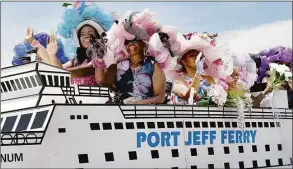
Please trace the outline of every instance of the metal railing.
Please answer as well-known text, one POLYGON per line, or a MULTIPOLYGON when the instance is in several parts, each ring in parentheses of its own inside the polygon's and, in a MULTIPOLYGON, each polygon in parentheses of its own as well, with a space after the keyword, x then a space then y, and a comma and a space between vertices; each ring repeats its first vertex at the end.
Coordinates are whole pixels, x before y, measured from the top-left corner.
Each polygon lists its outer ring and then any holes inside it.
MULTIPOLYGON (((120 105, 120 108, 125 118, 238 118, 237 108, 229 107, 203 107, 175 105, 120 105)), ((258 119, 273 119, 275 118, 274 114, 270 108, 252 108, 250 112, 247 108, 245 111, 245 118, 258 119)), ((278 109, 278 113, 279 119, 293 119, 293 109, 278 109)))
POLYGON ((63 94, 68 95, 75 95, 75 91, 74 87, 61 87, 63 94))
POLYGON ((41 144, 42 141, 44 136, 45 131, 24 131, 20 132, 1 132, 1 146, 5 146, 20 145, 32 145, 41 144))
POLYGON ((105 97, 109 97, 109 89, 106 87, 98 87, 82 86, 78 85, 78 90, 79 90, 78 92, 80 96, 92 96, 105 97))

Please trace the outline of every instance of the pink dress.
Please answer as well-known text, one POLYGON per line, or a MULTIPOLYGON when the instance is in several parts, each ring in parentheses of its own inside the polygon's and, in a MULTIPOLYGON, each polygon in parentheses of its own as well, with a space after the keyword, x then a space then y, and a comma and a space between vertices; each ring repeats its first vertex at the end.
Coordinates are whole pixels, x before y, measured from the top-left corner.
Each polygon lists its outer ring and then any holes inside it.
MULTIPOLYGON (((85 86, 97 86, 96 79, 95 80, 95 75, 90 75, 92 76, 88 76, 77 78, 73 78, 71 79, 71 83, 74 84, 85 86)), ((83 63, 77 66, 78 67, 83 66, 89 63, 87 58, 83 63)))

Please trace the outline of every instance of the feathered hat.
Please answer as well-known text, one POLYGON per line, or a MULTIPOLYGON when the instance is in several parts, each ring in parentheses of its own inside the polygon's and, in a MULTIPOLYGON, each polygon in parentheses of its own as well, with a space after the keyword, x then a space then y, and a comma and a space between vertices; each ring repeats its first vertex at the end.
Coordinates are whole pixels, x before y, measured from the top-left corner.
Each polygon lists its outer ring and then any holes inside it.
POLYGON ((201 52, 204 57, 204 74, 207 75, 211 76, 214 78, 223 78, 232 74, 233 70, 233 65, 232 54, 228 47, 225 45, 216 45, 215 40, 216 35, 218 34, 210 35, 206 33, 202 33, 194 32, 196 33, 192 33, 178 37, 178 41, 180 42, 181 46, 181 50, 177 59, 178 65, 177 64, 177 69, 183 68, 182 67, 182 62, 181 62, 183 57, 187 52, 191 50, 195 50, 201 52))
POLYGON ((72 5, 67 3, 62 6, 66 7, 62 17, 62 21, 57 25, 57 31, 60 36, 65 39, 64 42, 67 47, 66 48, 66 52, 72 54, 72 50, 73 51, 77 49, 71 49, 67 46, 69 46, 72 48, 80 47, 79 41, 77 35, 78 30, 85 25, 89 25, 96 29, 96 30, 101 36, 107 31, 108 31, 114 22, 114 17, 112 13, 104 11, 94 3, 90 2, 82 1, 77 1, 72 5))
POLYGON ((154 57, 157 62, 163 70, 168 79, 172 80, 174 73, 173 71, 177 64, 176 60, 176 56, 177 56, 181 49, 181 45, 178 40, 178 37, 182 36, 182 35, 177 27, 163 25, 159 31, 159 32, 152 35, 148 43, 148 49, 147 51, 148 55, 154 57))
MULTIPOLYGON (((33 47, 27 42, 21 42, 16 45, 13 50, 14 54, 12 62, 13 65, 23 65, 24 63, 24 59, 26 59, 30 60, 28 54, 29 51, 33 50, 33 47)), ((69 59, 66 55, 64 51, 64 47, 62 43, 61 39, 57 39, 57 41, 58 49, 56 54, 57 58, 61 63, 62 64, 66 63, 69 59)), ((47 40, 49 39, 49 35, 46 33, 45 33, 42 32, 35 35, 34 34, 34 39, 38 41, 42 46, 46 48, 47 46, 47 40)))
POLYGON ((148 9, 146 9, 141 12, 137 12, 127 11, 125 15, 118 20, 113 25, 107 33, 107 47, 108 45, 107 53, 104 59, 107 66, 109 66, 113 63, 122 58, 128 56, 124 44, 126 40, 131 40, 136 39, 144 41, 146 44, 150 40, 151 36, 157 32, 161 29, 161 25, 158 21, 153 18, 154 14, 148 9))
POLYGON ((253 86, 258 77, 257 74, 257 69, 256 64, 249 54, 245 53, 244 54, 238 53, 234 53, 232 57, 233 57, 234 69, 235 67, 238 73, 238 82, 239 82, 243 85, 244 89, 248 90, 251 86, 253 86))

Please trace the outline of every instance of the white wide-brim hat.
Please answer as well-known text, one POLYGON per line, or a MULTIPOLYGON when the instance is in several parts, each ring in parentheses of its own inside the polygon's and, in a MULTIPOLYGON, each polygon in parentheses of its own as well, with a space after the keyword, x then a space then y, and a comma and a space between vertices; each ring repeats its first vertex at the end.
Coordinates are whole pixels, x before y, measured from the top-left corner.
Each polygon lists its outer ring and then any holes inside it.
POLYGON ((93 27, 98 33, 100 35, 101 35, 107 31, 98 23, 92 20, 86 20, 82 22, 75 28, 75 30, 73 32, 73 37, 74 43, 76 47, 80 47, 80 46, 77 34, 78 34, 78 31, 85 25, 89 25, 93 27))

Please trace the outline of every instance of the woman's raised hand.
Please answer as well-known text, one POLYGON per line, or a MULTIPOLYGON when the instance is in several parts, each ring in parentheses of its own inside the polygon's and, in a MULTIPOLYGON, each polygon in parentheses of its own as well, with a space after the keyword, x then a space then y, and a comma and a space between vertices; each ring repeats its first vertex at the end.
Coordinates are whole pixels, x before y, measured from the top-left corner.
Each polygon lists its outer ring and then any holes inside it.
POLYGON ((56 32, 52 31, 50 34, 50 35, 47 40, 47 51, 50 56, 55 56, 57 52, 58 48, 57 41, 57 37, 56 32))
POLYGON ((25 41, 31 44, 34 40, 34 31, 31 27, 27 27, 26 34, 26 36, 25 41))

